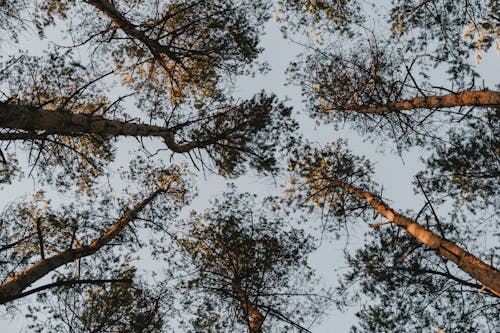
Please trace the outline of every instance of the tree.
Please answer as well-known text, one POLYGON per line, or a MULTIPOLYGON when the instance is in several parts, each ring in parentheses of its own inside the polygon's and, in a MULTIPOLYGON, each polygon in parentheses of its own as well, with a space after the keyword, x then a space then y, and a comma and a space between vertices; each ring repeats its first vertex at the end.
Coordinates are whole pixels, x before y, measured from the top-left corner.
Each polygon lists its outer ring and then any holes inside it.
MULTIPOLYGON (((441 222, 430 201, 417 213, 415 218, 408 217, 413 212, 401 213, 391 208, 376 192, 377 185, 372 181, 373 170, 368 160, 353 155, 345 147, 344 142, 340 141, 320 151, 309 147, 298 153, 296 158, 291 160, 290 167, 293 173, 292 187, 286 191, 294 204, 301 204, 312 210, 318 207, 325 219, 339 222, 337 228, 330 226, 330 230, 338 229, 357 220, 370 220, 368 211, 372 211, 389 221, 370 225, 377 231, 370 232, 364 248, 358 250, 354 256, 347 255, 350 271, 344 275, 339 294, 346 300, 345 288, 355 283, 361 284, 354 292, 355 298, 363 294, 380 301, 374 305, 364 306, 358 314, 365 332, 400 331, 405 328, 409 331, 441 327, 451 331, 464 329, 472 331, 491 330, 498 315, 498 304, 500 272, 490 264, 480 260, 460 245, 478 236, 478 232, 464 228, 452 222, 441 222), (388 224, 393 227, 386 231, 377 230, 388 224), (458 313, 453 307, 455 303, 460 305, 458 313), (454 263, 456 267, 449 267, 448 262, 454 263), (425 224, 418 219, 425 217, 425 224), (460 294, 475 295, 466 297, 460 294), (440 312, 444 317, 437 316, 440 312)), ((338 301, 342 307, 346 305, 343 301, 338 301)))
MULTIPOLYGON (((37 291, 64 285, 77 285, 86 272, 81 270, 80 259, 98 254, 97 263, 101 265, 111 262, 118 253, 107 251, 101 255, 100 251, 113 241, 121 240, 126 243, 132 241, 124 235, 127 227, 131 229, 129 225, 145 214, 144 209, 148 207, 147 215, 152 215, 160 224, 163 219, 175 218, 177 211, 185 205, 188 195, 178 167, 171 170, 149 174, 151 186, 149 192, 144 179, 145 194, 137 194, 132 202, 137 201, 131 208, 129 202, 112 200, 104 193, 104 198, 93 197, 81 206, 73 204, 63 206, 59 211, 50 207, 50 200, 46 200, 42 193, 36 193, 32 201, 22 202, 8 210, 6 215, 2 218, 2 239, 7 244, 2 247, 2 275, 6 277, 0 287, 0 302, 4 304, 31 294, 34 290, 26 291, 24 290, 50 273, 63 273, 59 268, 65 268, 67 278, 35 289, 37 291), (76 273, 67 264, 78 262, 76 273), (112 216, 116 213, 123 213, 117 218, 112 216)), ((93 267, 88 267, 88 271, 92 276, 93 267)), ((148 228, 154 228, 152 219, 148 228)))
MULTIPOLYGON (((364 246, 348 257, 349 271, 343 276, 339 291, 350 286, 353 292, 339 299, 340 307, 345 307, 367 296, 378 301, 363 304, 358 314, 359 322, 353 332, 383 332, 439 330, 449 332, 494 332, 498 316, 498 299, 486 293, 476 292, 482 286, 469 279, 439 258, 429 253, 428 249, 413 238, 398 232, 398 228, 392 226, 376 230, 366 237, 364 246)), ((462 230, 458 230, 450 223, 440 222, 447 238, 459 239, 462 230)))
POLYGON ((70 45, 48 47, 41 56, 34 56, 25 51, 7 57, 0 68, 1 94, 0 109, 2 180, 7 183, 27 175, 42 185, 48 184, 66 195, 75 194, 79 198, 73 204, 55 205, 39 191, 31 199, 7 206, 1 221, 0 244, 2 281, 0 285, 0 303, 4 304, 38 291, 59 286, 79 285, 82 280, 113 281, 114 277, 102 278, 80 267, 85 258, 95 258, 93 265, 109 265, 144 243, 136 235, 144 230, 157 230, 156 239, 159 243, 166 237, 165 226, 190 199, 186 184, 187 173, 173 163, 158 159, 148 149, 188 155, 197 168, 215 170, 227 177, 238 176, 250 167, 263 172, 274 172, 276 168, 276 153, 293 141, 286 138, 297 126, 290 116, 290 109, 279 102, 275 96, 262 92, 247 100, 232 98, 231 78, 257 71, 256 59, 262 49, 258 46, 263 24, 268 18, 266 2, 256 1, 85 1, 0 1, 0 17, 8 18, 2 27, 11 33, 9 43, 18 43, 20 34, 37 31, 43 38, 54 25, 66 25, 65 33, 70 39, 70 45), (138 140, 138 156, 131 159, 130 171, 121 171, 124 179, 135 184, 114 188, 106 184, 115 156, 118 139, 125 136, 138 140), (44 277, 57 277, 57 282, 26 290, 44 277), (114 97, 110 87, 119 80, 125 94, 114 97), (120 249, 102 251, 114 247, 116 242, 122 242, 120 249), (79 262, 76 276, 70 264, 79 262), (122 197, 114 193, 125 189, 126 195, 122 197), (17 32, 17 22, 24 30, 17 32))
MULTIPOLYGON (((424 197, 427 204, 415 213, 398 212, 391 208, 371 179, 369 164, 361 158, 353 156, 335 143, 321 151, 306 147, 305 152, 297 152, 291 162, 293 196, 302 200, 311 199, 329 220, 351 221, 360 216, 368 220, 367 207, 387 219, 390 231, 380 231, 385 224, 375 224, 365 247, 347 258, 352 270, 343 277, 346 283, 360 282, 362 289, 353 293, 375 299, 374 305, 364 306, 359 314, 361 329, 367 332, 410 331, 442 328, 446 331, 494 331, 491 325, 498 314, 494 309, 499 293, 499 272, 494 266, 497 247, 493 246, 481 251, 476 244, 483 242, 494 245, 498 236, 498 203, 497 199, 500 170, 498 162, 498 115, 500 93, 496 88, 478 85, 481 77, 477 68, 483 54, 500 41, 498 34, 500 3, 496 1, 393 1, 389 8, 361 1, 281 1, 280 19, 286 36, 299 39, 306 48, 300 59, 289 66, 290 81, 301 86, 311 116, 318 121, 338 126, 347 123, 366 138, 386 145, 389 141, 394 143, 400 156, 409 148, 422 146, 432 153, 422 158, 427 167, 415 177, 415 191, 424 197), (440 308, 451 307, 461 303, 455 323, 437 315, 440 308), (462 302, 471 288, 491 291, 481 293, 477 301, 462 302), (449 210, 449 218, 445 222, 438 214, 440 204, 449 210), (466 268, 461 258, 468 258, 475 262, 474 267, 466 268), (474 249, 476 257, 471 257, 466 248, 474 249), (456 270, 456 266, 468 273, 469 278, 456 270), (480 266, 484 268, 484 276, 478 276, 480 266), (406 236, 399 236, 400 228, 407 232, 406 236), (388 28, 374 22, 388 22, 388 28), (308 36, 304 42, 300 34, 305 32, 308 36), (471 53, 475 53, 476 66, 471 59, 471 53), (453 268, 448 267, 449 261, 458 264, 453 268), (475 316, 479 311, 484 311, 485 316, 475 316)), ((335 224, 329 228, 337 231, 345 224, 335 224)))
POLYGON ((188 296, 185 302, 187 307, 197 306, 199 315, 191 320, 195 332, 230 332, 243 330, 244 325, 249 333, 296 329, 301 332, 309 332, 310 325, 319 317, 323 315, 330 301, 328 293, 322 294, 317 285, 313 270, 307 264, 308 255, 314 250, 312 238, 300 230, 289 227, 290 213, 283 210, 280 199, 267 197, 260 206, 250 193, 238 194, 232 190, 223 194, 221 200, 215 200, 209 209, 202 214, 193 213, 189 221, 186 234, 177 240, 185 259, 177 261, 185 264, 184 271, 189 272, 181 283, 188 296))
POLYGON ((498 158, 498 149, 500 145, 498 139, 500 132, 499 124, 500 112, 498 108, 485 113, 483 118, 474 118, 466 122, 462 128, 449 130, 449 140, 454 144, 447 144, 443 142, 436 143, 434 152, 426 161, 426 169, 417 176, 427 188, 437 195, 454 197, 455 201, 467 206, 471 211, 479 211, 487 207, 492 207, 494 212, 499 210, 498 201, 494 199, 499 195, 498 177, 499 173, 498 158))
POLYGON ((455 244, 408 217, 395 211, 383 200, 372 192, 352 184, 362 181, 367 183, 365 187, 374 187, 370 182, 371 167, 366 160, 350 156, 348 152, 343 151, 342 144, 340 143, 320 152, 310 149, 305 154, 301 160, 292 160, 290 168, 297 171, 297 175, 302 179, 304 184, 298 183, 296 188, 305 190, 304 196, 310 199, 317 205, 321 207, 328 206, 328 210, 335 210, 339 215, 370 207, 378 214, 386 218, 391 223, 407 232, 411 236, 441 256, 455 263, 458 267, 483 284, 483 286, 496 296, 500 295, 500 272, 493 267, 483 262, 455 244), (344 199, 346 194, 354 198, 344 199))

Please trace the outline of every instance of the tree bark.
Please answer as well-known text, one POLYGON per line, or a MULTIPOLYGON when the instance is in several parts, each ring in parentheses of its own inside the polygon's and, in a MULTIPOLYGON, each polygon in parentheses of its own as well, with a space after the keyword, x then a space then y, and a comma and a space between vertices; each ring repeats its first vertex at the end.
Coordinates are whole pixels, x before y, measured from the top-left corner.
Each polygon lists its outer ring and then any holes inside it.
POLYGON ((496 107, 500 107, 500 92, 488 90, 476 91, 472 90, 468 90, 457 93, 452 93, 445 95, 441 95, 418 97, 402 101, 380 105, 368 106, 349 104, 340 106, 336 109, 346 111, 353 111, 370 114, 382 114, 399 111, 418 109, 434 109, 464 106, 496 107))
POLYGON ((379 197, 369 192, 360 189, 352 185, 340 180, 333 180, 333 185, 341 188, 358 198, 365 201, 380 215, 386 218, 395 225, 403 229, 410 235, 445 258, 455 263, 461 269, 473 278, 482 283, 483 287, 490 291, 493 294, 500 297, 500 271, 493 267, 485 263, 454 243, 443 238, 416 222, 405 216, 396 212, 379 197))
POLYGON ((209 141, 203 142, 192 141, 181 144, 176 143, 174 139, 175 131, 169 128, 151 125, 107 119, 102 117, 84 114, 77 114, 66 111, 49 111, 37 108, 8 103, 0 102, 0 127, 4 128, 28 131, 32 133, 5 133, 0 135, 0 139, 37 139, 46 135, 54 134, 74 136, 84 134, 90 134, 99 135, 105 137, 127 136, 140 137, 160 137, 164 140, 169 149, 178 153, 184 153, 196 148, 202 148, 208 145, 209 141), (38 133, 35 131, 43 131, 43 133, 38 133))
POLYGON ((240 303, 242 311, 249 328, 249 333, 263 333, 262 328, 264 320, 264 317, 255 304, 249 301, 247 295, 243 290, 239 281, 235 280, 232 284, 233 289, 240 303))
POLYGON ((120 283, 125 283, 130 284, 133 282, 132 279, 79 279, 75 280, 62 280, 38 287, 25 292, 19 294, 11 300, 15 300, 24 297, 28 296, 35 293, 56 287, 66 286, 70 286, 86 284, 99 285, 97 284, 120 283))
POLYGON ((99 237, 91 241, 89 245, 68 249, 47 259, 42 259, 35 263, 30 267, 9 278, 6 282, 0 284, 0 304, 4 304, 10 301, 17 299, 23 292, 28 287, 52 271, 60 267, 83 257, 89 256, 97 252, 105 245, 109 243, 121 233, 129 223, 135 219, 139 213, 159 195, 166 191, 163 189, 158 189, 118 219, 114 225, 107 230, 99 237))

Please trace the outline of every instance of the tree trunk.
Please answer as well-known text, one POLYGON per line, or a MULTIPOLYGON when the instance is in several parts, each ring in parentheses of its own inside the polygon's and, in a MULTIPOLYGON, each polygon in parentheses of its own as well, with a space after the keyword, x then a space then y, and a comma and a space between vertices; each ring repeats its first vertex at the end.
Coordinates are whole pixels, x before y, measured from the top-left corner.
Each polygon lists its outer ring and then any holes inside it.
POLYGON ((440 255, 453 262, 461 269, 473 278, 482 283, 483 287, 490 291, 493 294, 500 297, 500 271, 477 258, 454 243, 443 238, 416 222, 403 215, 396 212, 385 203, 382 199, 371 193, 362 190, 352 185, 339 180, 333 180, 334 185, 340 187, 360 199, 365 201, 379 214, 383 216, 397 226, 403 229, 409 234, 423 244, 432 249, 440 255))
POLYGON ((415 97, 415 98, 398 102, 390 103, 381 105, 367 106, 351 104, 340 106, 336 109, 346 111, 354 111, 362 113, 381 114, 398 111, 418 109, 429 109, 448 108, 462 106, 500 107, 500 92, 488 90, 478 91, 469 90, 471 91, 463 91, 459 93, 451 93, 446 95, 436 96, 415 97))
POLYGON ((243 290, 239 281, 235 280, 232 284, 233 290, 237 296, 240 302, 241 307, 246 322, 247 322, 249 329, 249 333, 263 333, 262 328, 264 320, 264 317, 255 304, 251 303, 243 290))
POLYGON ((25 289, 55 269, 83 257, 91 255, 95 253, 119 235, 129 223, 135 219, 139 213, 159 195, 166 191, 163 189, 158 189, 126 213, 110 228, 99 237, 91 241, 89 245, 76 248, 71 248, 64 251, 47 259, 41 259, 30 267, 9 278, 6 282, 0 284, 0 304, 4 304, 10 301, 17 299, 22 294, 25 289))
POLYGON ((105 137, 127 136, 142 137, 161 137, 173 152, 184 153, 196 148, 201 148, 207 145, 208 142, 203 143, 194 141, 187 142, 182 144, 177 144, 174 139, 175 131, 169 128, 151 125, 113 120, 107 119, 99 116, 95 116, 84 114, 77 114, 66 111, 51 111, 14 104, 0 102, 0 127, 5 128, 28 131, 33 133, 5 133, 5 139, 27 139, 29 138, 38 139, 45 135, 55 134, 72 136, 84 134, 90 134, 99 135, 105 137), (34 131, 44 131, 43 135, 34 131))

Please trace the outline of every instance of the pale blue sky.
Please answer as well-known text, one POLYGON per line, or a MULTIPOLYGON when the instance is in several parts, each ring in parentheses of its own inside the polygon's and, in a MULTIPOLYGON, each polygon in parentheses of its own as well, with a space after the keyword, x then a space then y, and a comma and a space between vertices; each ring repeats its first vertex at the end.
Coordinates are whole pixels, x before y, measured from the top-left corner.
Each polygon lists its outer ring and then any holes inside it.
MULTIPOLYGON (((301 51, 300 47, 282 38, 278 25, 271 21, 268 25, 261 45, 266 49, 261 58, 271 64, 272 71, 264 77, 258 75, 254 78, 240 78, 236 94, 247 97, 263 89, 275 93, 282 98, 289 98, 288 104, 293 106, 300 120, 302 132, 306 138, 322 145, 338 138, 348 139, 350 148, 354 153, 368 156, 375 164, 375 177, 378 183, 384 184, 384 197, 391 199, 395 209, 419 209, 423 203, 423 198, 414 194, 411 183, 414 175, 421 167, 419 156, 423 152, 416 150, 404 155, 404 159, 388 151, 384 154, 377 152, 378 146, 364 141, 347 126, 344 130, 334 131, 332 126, 318 126, 306 116, 299 87, 285 85, 285 71, 289 63, 301 51)), ((315 267, 325 283, 335 286, 337 276, 345 265, 343 259, 344 241, 323 242, 322 246, 311 258, 311 264, 315 267)), ((194 202, 192 208, 199 210, 207 206, 209 199, 225 190, 226 181, 220 177, 212 175, 205 179, 201 174, 198 178, 199 196, 194 202)), ((311 330, 316 333, 327 333, 346 332, 355 321, 353 311, 343 314, 332 308, 330 316, 311 330)), ((241 191, 261 193, 280 194, 280 190, 272 179, 246 176, 234 181, 241 191)), ((494 51, 484 55, 481 65, 484 69, 485 79, 491 87, 500 73, 500 63, 494 51)), ((5 187, 0 193, 0 205, 3 207, 15 197, 30 191, 38 187, 28 180, 20 184, 5 187)), ((22 330, 26 323, 22 314, 11 320, 0 320, 0 332, 13 333, 22 330)), ((363 239, 363 229, 352 229, 350 235, 350 247, 357 247, 363 239)), ((36 37, 28 37, 23 44, 29 44, 31 48, 40 50, 46 44, 38 42, 36 37)), ((124 140, 120 144, 121 154, 127 154, 128 144, 124 140)), ((278 184, 286 182, 284 178, 275 180, 278 184)), ((4 54, 15 50, 2 50, 4 54)))

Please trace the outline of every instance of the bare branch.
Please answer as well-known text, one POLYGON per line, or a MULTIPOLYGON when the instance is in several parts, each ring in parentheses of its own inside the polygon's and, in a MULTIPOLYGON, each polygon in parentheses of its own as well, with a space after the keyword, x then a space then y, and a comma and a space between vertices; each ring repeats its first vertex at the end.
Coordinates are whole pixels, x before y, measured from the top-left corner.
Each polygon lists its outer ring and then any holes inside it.
POLYGON ((132 283, 132 279, 83 279, 81 280, 65 280, 59 281, 38 287, 22 293, 14 297, 11 301, 28 296, 32 294, 52 288, 64 286, 71 286, 85 284, 95 284, 118 283, 125 283, 129 284, 132 283))

